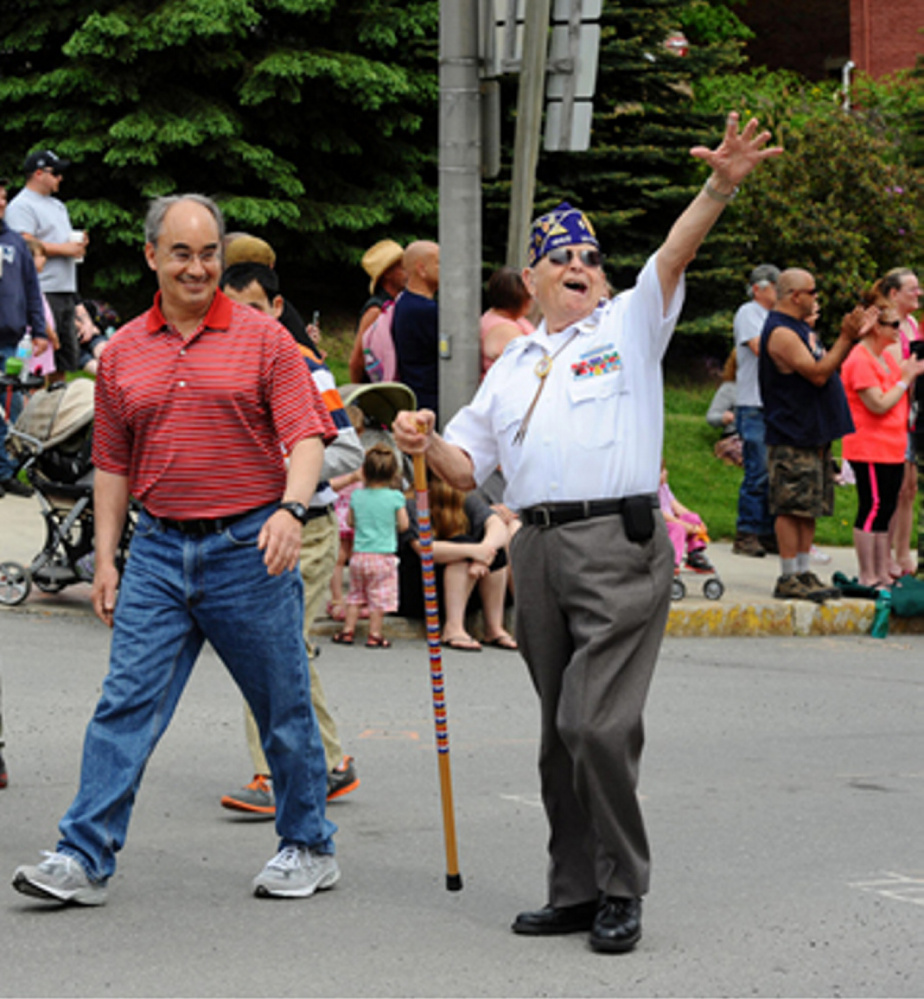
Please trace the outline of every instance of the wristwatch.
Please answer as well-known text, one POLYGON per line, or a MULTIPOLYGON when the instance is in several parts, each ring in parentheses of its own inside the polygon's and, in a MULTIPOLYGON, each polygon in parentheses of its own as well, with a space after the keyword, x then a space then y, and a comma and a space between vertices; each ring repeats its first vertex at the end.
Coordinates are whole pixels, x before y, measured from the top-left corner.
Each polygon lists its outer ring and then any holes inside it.
POLYGON ((287 511, 289 513, 304 526, 307 522, 309 514, 308 508, 298 501, 286 501, 281 503, 279 509, 287 511))

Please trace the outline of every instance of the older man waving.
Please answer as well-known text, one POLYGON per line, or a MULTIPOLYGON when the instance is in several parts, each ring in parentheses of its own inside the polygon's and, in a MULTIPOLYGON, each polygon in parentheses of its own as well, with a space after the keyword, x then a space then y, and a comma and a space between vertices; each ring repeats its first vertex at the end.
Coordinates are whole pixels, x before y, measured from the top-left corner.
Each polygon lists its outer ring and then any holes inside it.
POLYGON ((515 933, 545 935, 589 930, 591 947, 604 952, 630 951, 641 937, 641 899, 649 884, 649 850, 635 788, 643 739, 642 712, 668 615, 674 558, 656 499, 663 432, 661 362, 682 305, 684 271, 740 183, 761 160, 778 153, 752 119, 741 132, 732 113, 719 148, 690 150, 713 169, 702 190, 676 221, 662 247, 647 261, 633 289, 607 300, 603 260, 591 222, 567 203, 533 222, 525 279, 545 318, 534 335, 513 341, 489 372, 473 402, 453 417, 443 438, 435 432, 433 412, 401 413, 395 425, 396 440, 408 452, 425 452, 430 467, 459 488, 471 488, 500 466, 506 478, 505 504, 519 512, 524 524, 511 545, 517 608, 517 636, 542 705, 540 768, 543 801, 551 828, 548 905, 516 916, 515 933))

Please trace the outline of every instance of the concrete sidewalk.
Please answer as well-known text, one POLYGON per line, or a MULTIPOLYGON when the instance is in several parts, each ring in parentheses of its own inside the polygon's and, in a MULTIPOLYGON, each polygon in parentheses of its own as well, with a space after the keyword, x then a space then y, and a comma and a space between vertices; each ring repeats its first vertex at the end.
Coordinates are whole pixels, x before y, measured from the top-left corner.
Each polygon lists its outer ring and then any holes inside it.
MULTIPOLYGON (((730 543, 714 543, 707 551, 726 590, 720 600, 705 599, 701 589, 707 578, 686 571, 681 574, 688 595, 672 604, 667 633, 674 637, 719 636, 869 634, 875 606, 870 600, 844 599, 819 606, 806 601, 776 601, 771 594, 780 568, 776 556, 757 559, 732 555, 730 543)), ((37 499, 5 496, 0 501, 0 562, 15 561, 27 567, 42 547, 44 524, 37 499)), ((49 613, 91 613, 88 584, 77 584, 51 596, 34 588, 26 601, 13 611, 49 613)), ((814 571, 827 583, 836 570, 851 578, 857 574, 853 548, 832 548, 821 550, 831 561, 813 564, 814 571)), ((392 617, 386 621, 390 637, 424 637, 424 623, 392 617)), ((924 620, 891 618, 890 631, 897 633, 924 632, 924 620)), ((330 635, 340 626, 323 617, 316 622, 315 631, 320 635, 330 635)))

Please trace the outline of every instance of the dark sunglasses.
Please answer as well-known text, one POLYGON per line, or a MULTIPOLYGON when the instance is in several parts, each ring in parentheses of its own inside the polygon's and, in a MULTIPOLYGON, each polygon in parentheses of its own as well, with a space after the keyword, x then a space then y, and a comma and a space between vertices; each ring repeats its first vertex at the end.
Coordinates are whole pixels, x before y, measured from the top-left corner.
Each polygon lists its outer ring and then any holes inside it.
POLYGON ((549 252, 546 257, 553 265, 564 266, 570 264, 575 254, 585 266, 593 268, 602 267, 605 257, 598 249, 586 249, 579 251, 573 251, 567 248, 558 248, 549 252))
POLYGON ((878 324, 882 326, 887 327, 894 329, 899 329, 901 325, 901 320, 885 321, 879 318, 878 324))

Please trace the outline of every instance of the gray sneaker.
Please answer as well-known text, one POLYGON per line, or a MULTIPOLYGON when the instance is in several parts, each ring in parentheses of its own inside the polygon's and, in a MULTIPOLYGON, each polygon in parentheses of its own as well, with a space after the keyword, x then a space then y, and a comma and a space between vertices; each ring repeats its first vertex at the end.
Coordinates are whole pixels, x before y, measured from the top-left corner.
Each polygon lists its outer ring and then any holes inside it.
POLYGON ((254 894, 261 897, 303 898, 311 896, 317 891, 330 889, 340 879, 340 870, 334 855, 313 853, 307 847, 290 845, 285 847, 267 863, 263 870, 253 881, 254 894))
POLYGON ((106 882, 91 882, 81 864, 69 855, 43 850, 46 859, 36 866, 28 865, 18 867, 14 873, 12 886, 21 893, 43 899, 89 906, 104 905, 107 899, 106 882))

